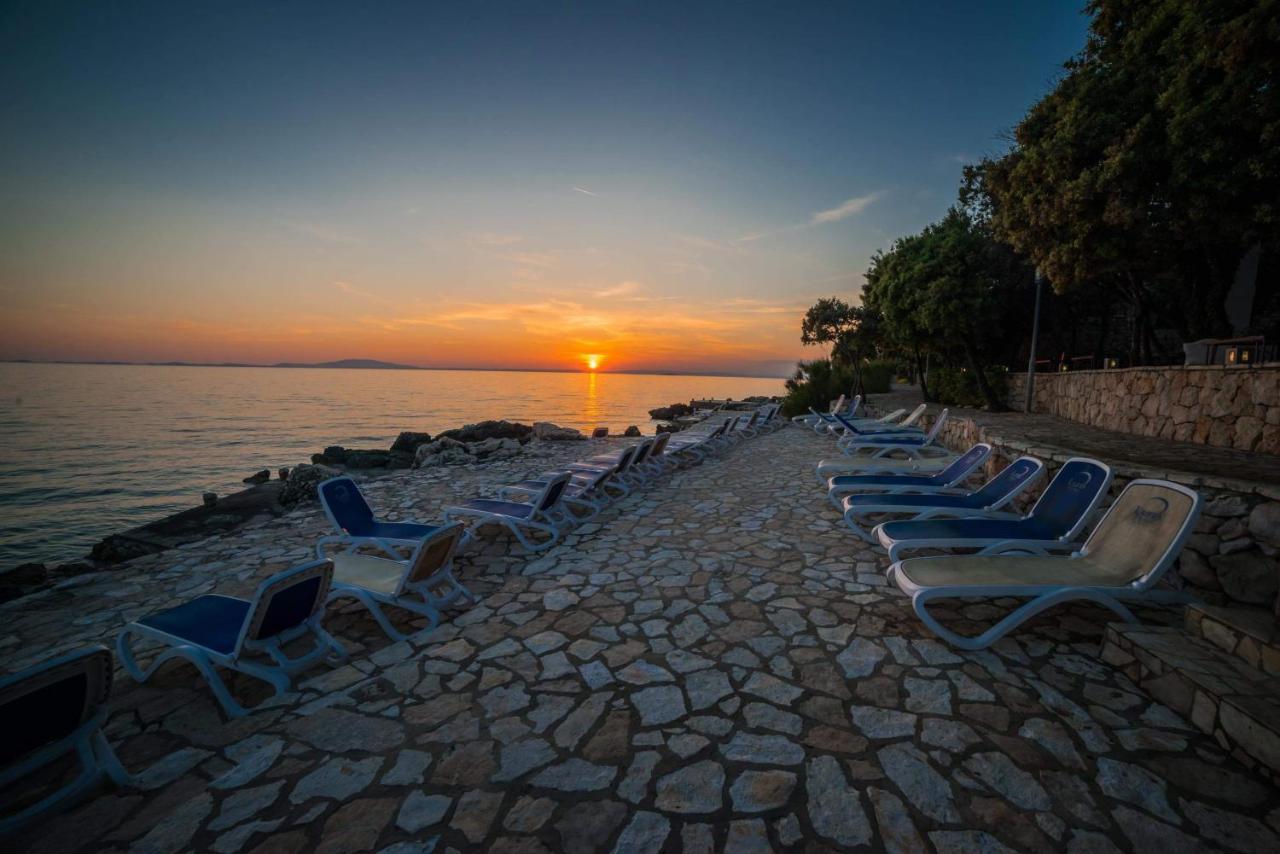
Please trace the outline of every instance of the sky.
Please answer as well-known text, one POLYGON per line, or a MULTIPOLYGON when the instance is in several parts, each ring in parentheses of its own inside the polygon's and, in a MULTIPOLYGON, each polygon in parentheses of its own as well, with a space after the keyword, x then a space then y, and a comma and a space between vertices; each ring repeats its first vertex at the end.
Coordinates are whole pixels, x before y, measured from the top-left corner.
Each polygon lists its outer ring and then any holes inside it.
POLYGON ((429 367, 582 369, 593 354, 600 369, 783 375, 796 360, 820 354, 798 343, 803 310, 821 296, 855 297, 871 254, 940 217, 954 200, 963 163, 1004 150, 1009 131, 1083 43, 1087 22, 1076 2, 612 3, 66 3, 46 0, 0 7, 0 358, 270 362, 370 358, 429 367))

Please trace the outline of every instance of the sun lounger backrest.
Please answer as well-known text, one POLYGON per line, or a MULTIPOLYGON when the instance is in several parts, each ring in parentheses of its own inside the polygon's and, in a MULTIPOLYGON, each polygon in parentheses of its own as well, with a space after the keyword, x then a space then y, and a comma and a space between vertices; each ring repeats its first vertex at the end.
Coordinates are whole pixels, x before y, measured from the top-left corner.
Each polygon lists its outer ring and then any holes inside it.
POLYGON ((850 402, 847 412, 847 416, 851 418, 855 416, 863 401, 863 395, 859 394, 854 396, 850 402))
POLYGON ((665 449, 670 439, 671 433, 662 433, 655 437, 650 451, 648 456, 653 457, 661 456, 665 449))
POLYGON ((948 483, 968 472, 974 471, 991 454, 992 446, 985 443, 977 443, 960 456, 935 476, 939 482, 948 483))
POLYGON ((109 694, 113 670, 112 655, 104 646, 96 645, 82 650, 54 658, 0 679, 0 726, 5 737, 0 740, 0 770, 36 751, 65 739, 98 714, 109 694))
POLYGON ((626 471, 632 463, 636 449, 634 446, 624 449, 619 456, 617 464, 612 473, 621 473, 626 471))
POLYGON ((1112 473, 1109 467, 1099 461, 1083 458, 1071 458, 1061 467, 1031 510, 1029 516, 1048 525, 1056 532, 1056 536, 1074 539, 1088 522, 1094 510, 1106 495, 1112 478, 1112 473))
POLYGON ((571 473, 563 472, 548 480, 535 504, 535 506, 539 512, 545 512, 556 505, 560 500, 565 488, 571 477, 571 473))
POLYGON ((1044 472, 1044 463, 1034 457, 1024 456, 1016 459, 980 488, 974 495, 982 499, 982 506, 994 509, 1002 507, 1040 478, 1044 472))
POLYGON ((252 600, 249 614, 236 647, 237 654, 246 640, 255 641, 267 639, 301 625, 322 608, 332 580, 333 564, 329 559, 320 559, 280 572, 263 581, 252 600))
POLYGON ((925 436, 924 443, 927 445, 933 443, 948 419, 949 413, 949 409, 944 408, 937 418, 928 432, 925 436))
POLYGON ((1144 587, 1152 585, 1174 561, 1194 527, 1199 516, 1202 500, 1195 491, 1181 485, 1158 480, 1138 479, 1129 483, 1109 509, 1082 548, 1083 555, 1093 563, 1114 573, 1114 585, 1133 584, 1144 587))
POLYGON ((326 514, 335 527, 353 536, 362 536, 372 528, 374 516, 358 487, 351 478, 343 476, 329 479, 318 485, 318 494, 326 514))
POLYGON ((437 529, 427 536, 416 549, 414 561, 404 575, 396 592, 397 596, 405 592, 407 586, 426 581, 452 561, 456 549, 466 528, 460 523, 454 522, 437 529))
POLYGON ((831 403, 828 413, 833 414, 840 412, 844 405, 846 398, 842 393, 835 401, 831 403))
POLYGON ((910 426, 915 424, 927 409, 927 404, 921 403, 904 419, 900 422, 900 426, 910 426))
POLYGON ((654 443, 654 439, 646 439, 636 444, 631 464, 633 466, 643 463, 652 448, 654 443))

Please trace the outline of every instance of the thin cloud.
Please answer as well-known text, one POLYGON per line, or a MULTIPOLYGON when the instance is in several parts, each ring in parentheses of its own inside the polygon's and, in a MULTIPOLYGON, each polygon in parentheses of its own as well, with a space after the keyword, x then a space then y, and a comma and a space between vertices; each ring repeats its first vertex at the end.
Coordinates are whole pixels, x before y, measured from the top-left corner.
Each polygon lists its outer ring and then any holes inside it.
POLYGON ((638 282, 630 281, 625 281, 620 284, 595 291, 594 296, 601 298, 606 298, 630 295, 640 289, 640 285, 638 282))
POLYGON ((863 196, 850 198, 837 207, 814 213, 810 220, 810 225, 816 225, 839 221, 858 214, 864 211, 872 204, 885 194, 881 192, 876 192, 863 196))
POLYGON ((587 195, 593 197, 599 197, 599 194, 596 193, 584 188, 575 185, 572 187, 573 191, 587 195))
POLYGON ((483 232, 472 235, 470 239, 473 243, 484 246, 505 246, 523 242, 524 236, 517 234, 511 234, 488 232, 483 232))

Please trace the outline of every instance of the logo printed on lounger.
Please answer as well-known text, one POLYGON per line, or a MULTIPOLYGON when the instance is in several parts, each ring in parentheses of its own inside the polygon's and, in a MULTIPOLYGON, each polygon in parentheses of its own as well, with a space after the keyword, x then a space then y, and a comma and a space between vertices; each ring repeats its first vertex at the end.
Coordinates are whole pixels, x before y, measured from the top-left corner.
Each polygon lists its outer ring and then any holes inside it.
POLYGON ((1086 489, 1092 479, 1092 474, 1088 472, 1081 472, 1071 478, 1067 483, 1068 488, 1078 492, 1086 489))
POLYGON ((1154 497, 1147 502, 1147 507, 1139 506, 1134 509, 1133 514, 1135 521, 1144 524, 1150 524, 1159 521, 1169 508, 1170 502, 1164 498, 1154 497))

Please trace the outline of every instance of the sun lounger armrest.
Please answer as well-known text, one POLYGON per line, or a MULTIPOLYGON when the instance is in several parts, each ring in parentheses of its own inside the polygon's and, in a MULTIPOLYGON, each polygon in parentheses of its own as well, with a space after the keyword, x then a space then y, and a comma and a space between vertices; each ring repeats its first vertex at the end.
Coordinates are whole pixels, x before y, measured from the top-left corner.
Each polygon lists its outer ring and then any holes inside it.
POLYGON ((992 544, 975 553, 979 555, 1022 554, 1038 555, 1073 554, 1077 552, 1080 544, 1063 543, 1056 541, 1007 540, 992 544))

